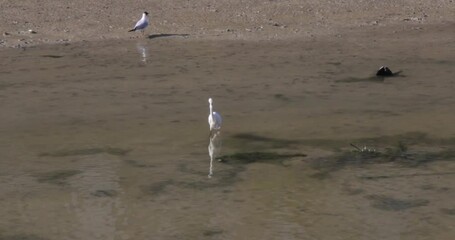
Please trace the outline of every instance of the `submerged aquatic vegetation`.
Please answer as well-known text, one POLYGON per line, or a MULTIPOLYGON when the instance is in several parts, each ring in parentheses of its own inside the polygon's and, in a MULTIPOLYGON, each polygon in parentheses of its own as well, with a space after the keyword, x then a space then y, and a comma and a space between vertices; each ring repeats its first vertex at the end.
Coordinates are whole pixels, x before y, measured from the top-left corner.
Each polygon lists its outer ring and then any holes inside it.
POLYGON ((451 209, 447 208, 442 208, 441 211, 442 212, 448 215, 455 215, 455 208, 449 208, 451 209))
MULTIPOLYGON (((247 169, 246 165, 259 162, 264 163, 278 164, 282 165, 284 161, 294 157, 303 157, 307 155, 299 153, 295 154, 282 154, 267 152, 242 152, 228 155, 224 155, 218 158, 221 162, 226 164, 223 168, 218 170, 215 175, 208 180, 186 181, 180 181, 171 179, 157 182, 142 188, 146 194, 156 196, 165 193, 168 188, 173 187, 184 189, 199 190, 203 190, 211 188, 229 187, 241 180, 238 176, 239 174, 247 169)), ((205 176, 208 174, 199 170, 195 170, 186 164, 181 164, 178 168, 180 172, 201 176, 205 176)))
POLYGON ((42 55, 42 57, 49 58, 61 58, 64 56, 60 55, 53 55, 50 54, 46 55, 42 55))
POLYGON ((222 229, 207 229, 209 230, 205 230, 203 233, 204 236, 210 237, 221 234, 224 232, 222 229))
POLYGON ((43 183, 47 183, 61 185, 65 184, 65 181, 69 178, 75 175, 82 173, 82 171, 78 170, 59 170, 55 171, 39 174, 36 175, 37 179, 38 182, 43 183))
POLYGON ((114 197, 118 195, 117 191, 109 189, 105 190, 98 190, 94 192, 93 192, 90 194, 96 197, 114 197))
POLYGON ((290 100, 288 97, 283 94, 279 93, 277 94, 276 95, 275 93, 274 98, 278 100, 285 101, 289 102, 290 100))
POLYGON ((421 132, 409 132, 404 134, 390 135, 353 139, 325 139, 321 138, 313 139, 288 139, 276 138, 250 133, 242 133, 234 135, 231 139, 225 139, 230 145, 242 149, 254 149, 287 148, 287 149, 302 146, 309 146, 322 149, 338 150, 353 142, 360 143, 371 146, 393 146, 400 142, 407 148, 414 145, 442 146, 446 145, 455 146, 455 137, 451 138, 432 138, 425 133, 421 132))
POLYGON ((152 195, 156 195, 160 194, 165 191, 165 190, 168 186, 176 184, 174 180, 165 180, 163 181, 156 182, 149 186, 143 187, 143 190, 148 193, 152 195))
MULTIPOLYGON (((388 163, 392 162, 400 164, 404 166, 411 167, 435 161, 449 161, 455 159, 455 150, 448 150, 436 151, 444 147, 451 149, 455 146, 455 138, 431 138, 428 134, 421 132, 410 132, 402 134, 354 139, 283 139, 270 137, 249 133, 238 134, 233 136, 234 141, 232 145, 238 146, 239 149, 272 149, 276 148, 287 149, 299 148, 301 146, 309 146, 317 148, 330 150, 334 152, 331 156, 322 158, 314 159, 311 162, 314 168, 321 171, 313 176, 315 177, 327 177, 330 172, 339 170, 347 166, 361 166, 368 164, 388 163), (436 150, 429 152, 425 152, 419 151, 419 146, 432 147, 436 150), (356 149, 347 150, 346 146, 350 144, 356 149), (361 143, 359 148, 351 142, 361 143)), ((281 164, 285 160, 298 155, 282 155, 273 153, 255 152, 246 152, 229 155, 221 156, 220 159, 231 165, 238 165, 256 162, 263 162, 281 164)))
POLYGON ((0 240, 44 240, 46 239, 35 235, 27 234, 21 234, 7 235, 3 235, 3 233, 0 233, 0 240))
MULTIPOLYGON (((383 175, 363 176, 359 176, 360 179, 373 180, 383 179, 400 178, 420 177, 423 176, 436 176, 451 175, 455 175, 455 172, 438 172, 436 173, 423 173, 405 174, 401 174, 383 175)), ((426 186, 422 187, 422 190, 428 190, 432 188, 431 186, 426 186)), ((443 188, 440 189, 443 190, 443 188)))
POLYGON ((248 164, 258 162, 262 162, 280 164, 285 160, 295 157, 304 157, 307 155, 301 153, 293 154, 281 154, 269 152, 243 152, 241 153, 237 153, 229 155, 224 155, 218 158, 223 162, 230 164, 248 164))
POLYGON ((128 149, 114 148, 110 147, 106 147, 104 148, 91 148, 79 149, 67 150, 63 150, 52 152, 48 152, 39 154, 40 157, 50 156, 51 157, 60 157, 75 156, 92 155, 97 154, 104 153, 117 156, 123 156, 130 152, 132 150, 128 149))
POLYGON ((348 151, 344 150, 334 154, 333 155, 323 159, 319 159, 313 163, 313 167, 321 171, 313 176, 315 177, 326 177, 330 172, 338 170, 348 166, 363 166, 367 164, 371 164, 388 163, 393 162, 408 167, 416 167, 422 164, 437 161, 450 161, 455 160, 455 150, 447 150, 428 152, 411 151, 407 144, 403 141, 398 141, 395 146, 387 147, 382 150, 377 150, 374 148, 363 146, 365 147, 360 148, 353 144, 350 145, 356 148, 354 150, 348 151))
POLYGON ((128 159, 123 161, 124 163, 129 165, 130 166, 138 168, 152 168, 156 167, 155 165, 151 164, 145 164, 138 161, 136 160, 128 159))
POLYGON ((251 149, 261 149, 268 148, 266 149, 275 148, 287 148, 293 145, 301 143, 297 140, 293 140, 274 138, 259 135, 251 133, 241 133, 233 136, 232 142, 231 139, 225 139, 224 142, 230 144, 228 145, 234 146, 240 149, 249 149, 251 152, 251 149))
POLYGON ((418 154, 414 154, 412 158, 408 161, 404 162, 403 163, 409 166, 416 166, 427 163, 437 161, 454 161, 455 159, 455 150, 454 150, 448 149, 450 150, 444 150, 436 152, 427 152, 418 154))
POLYGON ((148 195, 153 196, 157 196, 162 194, 166 194, 168 190, 174 188, 183 189, 187 189, 201 191, 212 188, 228 187, 240 180, 237 177, 238 172, 242 170, 241 168, 235 168, 228 171, 218 172, 215 177, 214 177, 209 180, 205 178, 200 180, 194 181, 179 181, 171 179, 156 182, 150 185, 142 187, 143 192, 148 195))
POLYGON ((383 210, 390 211, 399 211, 417 207, 426 206, 428 205, 430 201, 423 199, 416 199, 406 200, 398 199, 382 195, 370 195, 366 198, 372 201, 372 207, 383 210))
POLYGON ((399 141, 395 147, 386 148, 385 152, 381 154, 385 157, 392 161, 399 159, 410 159, 413 157, 409 154, 408 153, 408 147, 404 142, 400 141, 399 141))

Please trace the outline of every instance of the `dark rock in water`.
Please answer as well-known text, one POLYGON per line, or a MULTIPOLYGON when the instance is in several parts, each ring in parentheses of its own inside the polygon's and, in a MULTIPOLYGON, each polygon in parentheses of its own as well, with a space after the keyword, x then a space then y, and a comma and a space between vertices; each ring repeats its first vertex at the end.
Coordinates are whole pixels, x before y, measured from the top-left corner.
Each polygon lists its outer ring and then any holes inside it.
POLYGON ((394 75, 392 71, 387 67, 385 66, 383 66, 377 71, 376 76, 392 76, 394 75))

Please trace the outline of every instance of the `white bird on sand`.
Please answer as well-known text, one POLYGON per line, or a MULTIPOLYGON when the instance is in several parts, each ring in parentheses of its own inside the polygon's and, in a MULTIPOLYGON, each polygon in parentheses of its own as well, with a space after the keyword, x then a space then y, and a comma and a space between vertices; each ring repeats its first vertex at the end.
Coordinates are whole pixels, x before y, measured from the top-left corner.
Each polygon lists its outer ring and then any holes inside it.
POLYGON ((222 118, 220 114, 216 112, 213 111, 212 102, 213 102, 212 98, 210 98, 208 99, 209 105, 209 112, 208 121, 210 129, 210 133, 211 132, 214 130, 220 130, 221 128, 222 118))
POLYGON ((133 29, 129 30, 129 32, 131 32, 139 30, 141 30, 143 34, 144 33, 144 29, 148 26, 149 22, 148 16, 148 12, 145 11, 142 15, 141 19, 138 21, 133 29))

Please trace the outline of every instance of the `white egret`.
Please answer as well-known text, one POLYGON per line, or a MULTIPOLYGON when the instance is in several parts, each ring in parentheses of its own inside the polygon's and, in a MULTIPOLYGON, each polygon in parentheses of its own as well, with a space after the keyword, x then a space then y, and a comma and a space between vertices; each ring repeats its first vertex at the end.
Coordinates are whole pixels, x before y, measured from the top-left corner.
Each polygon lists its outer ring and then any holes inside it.
POLYGON ((148 16, 148 12, 144 12, 142 15, 141 19, 138 21, 133 29, 129 30, 129 32, 138 31, 136 30, 141 30, 142 33, 144 33, 144 29, 148 26, 149 22, 148 16))
POLYGON ((209 113, 208 120, 210 131, 211 132, 214 130, 219 130, 221 129, 222 119, 221 115, 218 113, 213 111, 213 107, 212 105, 213 101, 212 98, 210 98, 208 99, 209 105, 209 113))

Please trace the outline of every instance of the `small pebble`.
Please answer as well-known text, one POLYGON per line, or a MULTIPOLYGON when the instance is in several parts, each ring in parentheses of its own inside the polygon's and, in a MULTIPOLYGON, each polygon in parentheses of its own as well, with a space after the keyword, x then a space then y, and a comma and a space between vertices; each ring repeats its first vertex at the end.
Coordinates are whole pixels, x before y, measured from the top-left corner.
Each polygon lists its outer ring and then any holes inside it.
POLYGON ((32 34, 36 34, 37 32, 31 29, 29 29, 28 32, 32 34))

